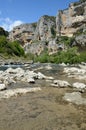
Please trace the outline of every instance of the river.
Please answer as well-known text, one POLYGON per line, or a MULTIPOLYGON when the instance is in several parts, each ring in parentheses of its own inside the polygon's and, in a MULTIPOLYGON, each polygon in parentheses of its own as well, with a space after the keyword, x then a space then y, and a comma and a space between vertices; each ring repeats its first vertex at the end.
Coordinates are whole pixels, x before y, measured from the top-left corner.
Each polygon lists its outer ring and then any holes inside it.
MULTIPOLYGON (((74 90, 71 88, 57 88, 50 86, 50 82, 49 82, 46 80, 36 80, 36 83, 34 84, 23 83, 19 82, 14 85, 10 85, 9 88, 13 88, 29 87, 41 87, 42 90, 37 92, 28 93, 24 95, 20 95, 16 97, 13 97, 9 99, 4 99, 0 100, 0 130, 85 130, 86 128, 86 106, 84 105, 77 105, 70 103, 67 102, 63 100, 63 97, 66 92, 71 92, 74 90)), ((38 72, 39 71, 48 76, 51 76, 55 78, 56 79, 63 79, 68 81, 71 83, 72 83, 74 79, 70 78, 67 78, 63 73, 63 66, 61 66, 54 64, 32 64, 27 66, 21 66, 24 67, 22 68, 27 70, 28 69, 33 70, 36 72, 38 72)), ((83 96, 86 97, 86 93, 84 93, 83 96)), ((0 68, 3 69, 5 68, 0 68)))

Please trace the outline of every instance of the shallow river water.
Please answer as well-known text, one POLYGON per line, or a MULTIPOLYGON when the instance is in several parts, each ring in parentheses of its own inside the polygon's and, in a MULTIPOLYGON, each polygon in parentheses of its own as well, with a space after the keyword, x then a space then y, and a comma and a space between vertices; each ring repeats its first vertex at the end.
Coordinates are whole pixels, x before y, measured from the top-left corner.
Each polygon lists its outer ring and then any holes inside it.
MULTIPOLYGON (((71 92, 73 91, 72 88, 57 88, 50 86, 50 83, 45 80, 36 80, 36 83, 34 84, 22 83, 22 84, 18 82, 17 84, 9 86, 9 90, 10 89, 21 87, 41 87, 42 90, 37 92, 28 93, 24 95, 20 95, 17 97, 13 97, 9 99, 4 99, 0 100, 0 130, 86 130, 86 106, 84 105, 74 105, 76 104, 69 103, 63 100, 63 97, 66 92, 71 92)), ((46 75, 54 77, 56 79, 61 79, 68 80, 70 83, 74 81, 70 78, 68 79, 62 72, 63 67, 58 66, 60 65, 50 64, 33 64, 35 65, 30 65, 24 68, 24 69, 28 69, 33 70, 36 72, 41 72, 46 75)), ((86 97, 86 93, 85 92, 82 96, 86 97)))

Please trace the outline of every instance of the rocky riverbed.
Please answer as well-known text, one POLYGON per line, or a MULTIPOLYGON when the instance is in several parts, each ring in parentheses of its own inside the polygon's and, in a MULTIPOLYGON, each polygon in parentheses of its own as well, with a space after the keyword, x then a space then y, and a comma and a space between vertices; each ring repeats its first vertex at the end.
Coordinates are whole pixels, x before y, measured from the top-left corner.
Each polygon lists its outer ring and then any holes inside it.
POLYGON ((0 120, 0 130, 53 130, 85 130, 86 126, 86 64, 75 65, 69 66, 71 65, 60 64, 62 65, 50 64, 42 64, 39 63, 35 64, 31 64, 29 65, 16 68, 15 69, 10 66, 10 68, 6 68, 0 67, 0 120))

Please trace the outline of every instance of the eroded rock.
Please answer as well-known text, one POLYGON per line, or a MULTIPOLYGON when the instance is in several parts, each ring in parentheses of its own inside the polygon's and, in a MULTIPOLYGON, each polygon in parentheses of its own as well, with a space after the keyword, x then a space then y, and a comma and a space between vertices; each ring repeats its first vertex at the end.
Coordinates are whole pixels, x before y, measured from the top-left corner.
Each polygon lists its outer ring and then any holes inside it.
POLYGON ((62 88, 71 86, 67 81, 59 80, 54 80, 52 85, 51 83, 52 86, 57 87, 61 87, 62 88))
POLYGON ((0 91, 5 90, 7 89, 5 85, 6 84, 0 84, 0 91))
POLYGON ((14 97, 12 96, 17 96, 21 94, 25 94, 30 92, 34 92, 39 91, 42 89, 39 87, 35 87, 37 88, 20 88, 9 90, 7 90, 0 92, 0 99, 14 97))
POLYGON ((63 99, 67 101, 78 105, 82 105, 82 104, 86 105, 86 98, 84 98, 82 97, 80 92, 75 92, 71 93, 65 93, 65 94, 63 98, 63 99))

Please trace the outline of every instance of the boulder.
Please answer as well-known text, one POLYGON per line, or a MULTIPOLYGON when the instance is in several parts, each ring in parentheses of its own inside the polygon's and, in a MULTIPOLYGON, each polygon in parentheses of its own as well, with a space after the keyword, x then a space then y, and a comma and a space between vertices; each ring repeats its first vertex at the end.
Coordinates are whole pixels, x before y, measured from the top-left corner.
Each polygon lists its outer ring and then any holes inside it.
POLYGON ((64 97, 62 98, 65 100, 69 102, 71 102, 78 105, 86 105, 86 98, 82 98, 81 93, 79 92, 74 92, 72 93, 65 93, 64 97))
POLYGON ((5 90, 7 89, 5 85, 6 84, 0 84, 0 91, 5 90))
POLYGON ((64 69, 65 74, 66 73, 70 73, 68 74, 72 73, 70 74, 75 73, 76 75, 76 73, 80 74, 78 73, 83 74, 85 74, 86 72, 86 70, 85 69, 81 69, 74 67, 67 68, 69 67, 65 68, 64 69))
POLYGON ((13 68, 9 68, 4 72, 6 73, 15 74, 19 74, 24 73, 24 70, 21 68, 11 69, 13 68))
POLYGON ((31 83, 35 83, 35 80, 32 78, 30 78, 26 80, 28 81, 26 82, 31 83))
POLYGON ((38 75, 38 79, 46 79, 46 76, 40 72, 38 72, 37 77, 38 75))
POLYGON ((55 80, 54 79, 53 84, 50 85, 57 87, 61 87, 62 88, 71 86, 67 81, 59 80, 55 80))
POLYGON ((42 89, 40 87, 37 87, 33 88, 20 88, 9 90, 11 89, 0 92, 0 99, 14 97, 12 96, 17 96, 23 94, 30 93, 28 92, 33 92, 40 91, 42 89))
MULTIPOLYGON (((73 78, 81 80, 85 80, 86 82, 86 67, 79 68, 73 67, 68 67, 64 68, 64 71, 62 72, 67 73, 67 76, 73 78)), ((79 66, 80 66, 80 65, 79 64, 79 66)))
POLYGON ((77 83, 73 83, 73 87, 79 89, 86 89, 86 85, 83 83, 75 82, 77 83))
POLYGON ((9 85, 13 83, 17 83, 16 82, 13 78, 9 77, 5 77, 4 81, 3 81, 5 85, 9 85))

